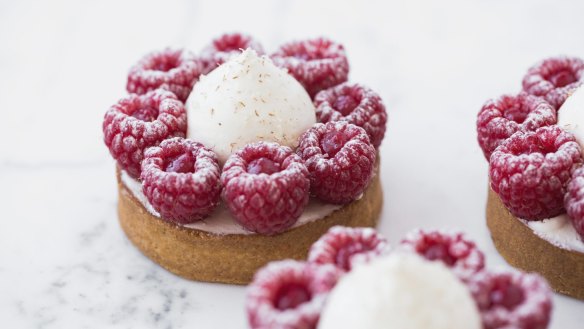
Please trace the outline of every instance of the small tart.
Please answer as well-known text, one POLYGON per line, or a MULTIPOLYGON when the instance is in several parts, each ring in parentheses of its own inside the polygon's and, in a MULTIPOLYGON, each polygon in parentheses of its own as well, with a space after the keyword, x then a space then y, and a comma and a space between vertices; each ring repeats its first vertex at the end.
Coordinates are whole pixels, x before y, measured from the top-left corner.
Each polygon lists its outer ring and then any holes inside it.
POLYGON ((533 230, 508 211, 496 193, 489 188, 486 213, 487 224, 496 248, 506 261, 513 266, 529 272, 536 272, 545 277, 556 292, 579 299, 584 300, 584 253, 558 247, 536 235, 533 230))
POLYGON ((310 246, 331 227, 337 225, 356 227, 373 227, 377 225, 382 206, 383 199, 379 173, 379 159, 376 172, 361 198, 343 206, 323 218, 295 227, 278 235, 270 236, 255 234, 218 234, 173 224, 151 214, 124 183, 120 176, 120 170, 117 171, 118 190, 119 194, 118 211, 120 224, 130 241, 146 256, 169 271, 186 279, 201 281, 235 284, 246 284, 251 282, 254 273, 268 262, 281 259, 305 259, 310 246))

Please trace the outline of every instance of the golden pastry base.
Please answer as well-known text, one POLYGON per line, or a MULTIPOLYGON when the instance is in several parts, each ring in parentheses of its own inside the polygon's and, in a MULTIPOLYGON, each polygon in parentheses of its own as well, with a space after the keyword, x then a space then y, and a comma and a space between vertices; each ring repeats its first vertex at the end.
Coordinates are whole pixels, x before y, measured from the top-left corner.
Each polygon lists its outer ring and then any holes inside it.
POLYGON ((250 282, 256 270, 273 260, 288 259, 305 259, 310 246, 331 227, 335 225, 373 227, 377 225, 382 206, 382 191, 378 172, 372 179, 362 198, 344 206, 324 218, 289 230, 283 233, 273 236, 233 234, 229 235, 219 235, 195 229, 185 228, 165 221, 150 214, 121 181, 119 170, 117 174, 119 195, 118 210, 120 224, 130 241, 146 256, 167 270, 181 277, 192 280, 236 284, 246 284, 250 282))
POLYGON ((509 264, 528 272, 536 272, 545 277, 556 292, 579 299, 584 300, 584 253, 577 252, 559 248, 540 238, 527 226, 521 222, 507 210, 496 193, 489 188, 486 213, 487 225, 496 248, 509 264))

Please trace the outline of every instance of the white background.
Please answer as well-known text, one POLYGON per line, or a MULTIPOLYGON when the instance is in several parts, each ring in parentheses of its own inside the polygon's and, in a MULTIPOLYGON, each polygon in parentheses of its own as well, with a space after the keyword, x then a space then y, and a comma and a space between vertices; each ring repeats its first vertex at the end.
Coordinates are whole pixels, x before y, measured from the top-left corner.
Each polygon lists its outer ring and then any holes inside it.
MULTIPOLYGON (((0 1, 0 327, 10 328, 246 328, 243 287, 189 282, 171 275, 146 259, 128 242, 117 224, 114 165, 102 141, 101 123, 104 112, 124 94, 127 69, 146 52, 168 46, 181 46, 197 51, 218 34, 229 31, 243 31, 255 35, 269 51, 288 40, 326 35, 345 44, 351 65, 350 80, 367 84, 382 94, 389 112, 388 131, 382 147, 382 174, 385 202, 380 229, 394 244, 408 231, 417 227, 463 229, 487 252, 489 266, 506 266, 493 248, 483 219, 487 187, 487 165, 476 143, 475 116, 485 99, 519 91, 521 79, 528 67, 544 57, 562 54, 584 56, 584 1, 443 0, 439 1, 182 1, 178 0, 149 3, 142 1, 0 1)), ((584 322, 584 303, 556 295, 552 329, 577 328, 584 322)))

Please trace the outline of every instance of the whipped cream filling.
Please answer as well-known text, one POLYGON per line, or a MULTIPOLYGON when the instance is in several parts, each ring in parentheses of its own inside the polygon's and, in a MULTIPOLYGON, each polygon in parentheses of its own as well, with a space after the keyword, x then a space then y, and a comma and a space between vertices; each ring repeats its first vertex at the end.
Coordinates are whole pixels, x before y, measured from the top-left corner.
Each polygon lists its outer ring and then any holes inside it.
POLYGON ((255 51, 248 49, 212 71, 197 82, 186 103, 188 122, 187 137, 197 141, 212 149, 217 155, 222 165, 232 153, 249 143, 260 141, 276 142, 294 149, 297 145, 299 136, 316 123, 315 108, 310 97, 301 84, 284 70, 275 66, 267 56, 258 56, 255 51))
POLYGON ((357 328, 380 329, 482 329, 480 314, 468 288, 441 262, 430 262, 416 255, 397 252, 361 265, 342 277, 329 296, 319 321, 318 329, 352 329, 357 328))
POLYGON ((584 149, 584 87, 579 87, 565 101, 558 111, 558 126, 573 134, 579 145, 584 149))
MULTIPOLYGON (((219 235, 227 235, 236 234, 251 235, 256 233, 248 231, 235 222, 226 206, 221 202, 210 216, 200 221, 182 226, 188 228, 195 229, 219 235)), ((292 227, 293 228, 324 218, 343 206, 325 203, 313 198, 311 198, 303 213, 297 221, 292 227)), ((141 182, 129 176, 123 169, 120 176, 123 183, 127 188, 149 213, 156 217, 161 218, 159 213, 154 209, 142 191, 142 186, 141 182)))
POLYGON ((562 215, 540 221, 528 221, 520 218, 520 221, 532 229, 535 234, 542 239, 559 248, 584 253, 584 242, 573 226, 571 220, 567 214, 562 214, 562 215))

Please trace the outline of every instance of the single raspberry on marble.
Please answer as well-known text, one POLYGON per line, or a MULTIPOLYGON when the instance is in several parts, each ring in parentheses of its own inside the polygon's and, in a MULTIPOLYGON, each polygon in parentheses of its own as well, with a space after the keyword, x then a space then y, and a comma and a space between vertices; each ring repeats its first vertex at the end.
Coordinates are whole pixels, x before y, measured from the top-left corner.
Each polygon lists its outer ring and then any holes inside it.
POLYGON ((130 69, 127 80, 127 91, 131 93, 144 94, 149 91, 159 88, 167 89, 172 92, 184 103, 187 99, 194 85, 197 81, 201 73, 203 68, 200 62, 193 54, 185 50, 167 48, 161 51, 156 51, 146 55, 136 64, 130 69))
POLYGON ((234 56, 249 48, 255 50, 258 55, 262 55, 265 53, 261 44, 255 39, 249 35, 238 33, 226 33, 212 40, 210 44, 204 48, 200 55, 203 65, 203 75, 208 73, 234 56))
POLYGON ((432 261, 441 261, 455 273, 458 277, 464 281, 483 269, 485 265, 484 255, 473 242, 467 239, 462 232, 449 232, 438 230, 416 230, 409 233, 401 242, 401 249, 416 253, 425 258, 432 261))
POLYGON ((161 217, 169 221, 181 224, 188 224, 207 217, 219 202, 221 190, 219 165, 215 153, 201 144, 191 140, 178 137, 165 140, 158 146, 151 147, 146 150, 143 162, 141 175, 143 191, 153 208, 160 213, 161 217))
POLYGON ((323 201, 336 204, 345 204, 358 198, 369 184, 373 175, 376 161, 376 152, 365 130, 357 126, 344 121, 337 122, 317 123, 300 137, 297 152, 304 160, 310 174, 311 186, 311 192, 317 197, 323 201))
POLYGON ((489 160, 492 153, 499 145, 517 131, 534 131, 538 128, 545 126, 553 125, 557 123, 557 114, 555 108, 548 103, 543 98, 523 92, 515 96, 504 95, 496 99, 488 100, 483 106, 478 114, 477 123, 477 129, 478 141, 481 148, 486 159, 489 160))
POLYGON ((312 98, 320 91, 340 84, 348 80, 349 69, 349 65, 344 47, 340 44, 325 38, 317 38, 301 41, 295 41, 283 45, 271 56, 275 65, 287 69, 289 73, 301 83, 312 98))
POLYGON ((564 212, 564 195, 566 191, 566 187, 574 169, 582 163, 581 150, 573 135, 556 126, 541 127, 534 132, 517 132, 499 146, 493 153, 490 159, 489 175, 492 189, 496 192, 509 211, 517 217, 527 220, 540 220, 554 217, 564 212))
POLYGON ((482 271, 470 280, 467 284, 476 302, 482 317, 484 329, 547 329, 551 317, 552 303, 552 292, 546 281, 537 274, 528 274, 512 270, 495 272, 482 271))
POLYGON ((246 301, 246 308, 249 324, 252 329, 280 328, 285 329, 315 329, 329 292, 334 287, 342 272, 332 265, 320 265, 290 260, 283 261, 272 262, 258 271, 255 275, 253 281, 247 288, 246 301))
POLYGON ((389 246, 386 239, 371 228, 355 228, 339 226, 334 226, 310 247, 307 260, 312 263, 321 264, 331 264, 336 266, 341 270, 346 272, 351 270, 357 263, 367 262, 371 259, 377 257, 387 251, 389 246))
POLYGON ((276 143, 258 142, 247 145, 229 157, 224 166, 221 180, 225 188, 223 198, 235 219, 239 224, 250 231, 262 234, 271 235, 283 232, 294 224, 303 212, 309 200, 309 190, 310 186, 309 175, 306 167, 298 155, 294 154, 290 148, 276 143))
POLYGON ((315 96, 314 101, 318 121, 322 123, 333 121, 346 121, 363 128, 367 132, 374 147, 378 148, 386 132, 387 113, 381 98, 376 92, 369 88, 360 84, 345 83, 322 91, 315 96))
POLYGON ((561 56, 545 59, 529 69, 523 80, 523 90, 531 94, 544 97, 551 105, 558 109, 577 87, 581 85, 584 78, 584 62, 581 58, 561 56))
POLYGON ((124 170, 132 177, 138 179, 140 175, 140 167, 143 157, 144 148, 157 145, 163 140, 175 136, 182 137, 186 135, 187 126, 186 111, 184 106, 172 92, 159 89, 140 95, 132 94, 120 100, 106 112, 102 127, 104 135, 104 141, 114 159, 117 161, 119 167, 124 170))
POLYGON ((580 236, 584 239, 584 167, 580 167, 573 172, 570 182, 568 183, 567 190, 564 200, 565 207, 574 227, 580 236))

